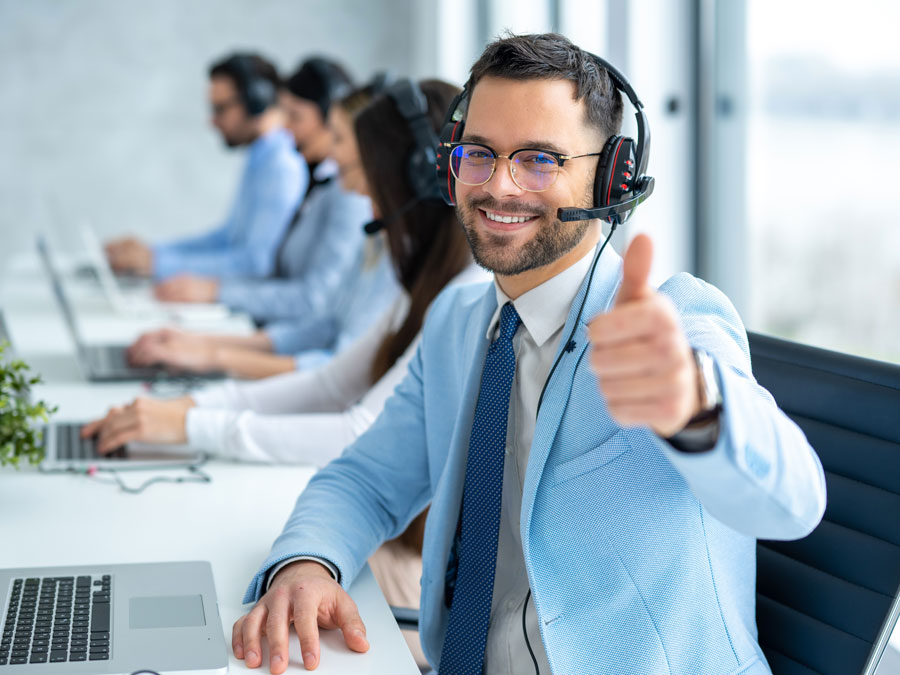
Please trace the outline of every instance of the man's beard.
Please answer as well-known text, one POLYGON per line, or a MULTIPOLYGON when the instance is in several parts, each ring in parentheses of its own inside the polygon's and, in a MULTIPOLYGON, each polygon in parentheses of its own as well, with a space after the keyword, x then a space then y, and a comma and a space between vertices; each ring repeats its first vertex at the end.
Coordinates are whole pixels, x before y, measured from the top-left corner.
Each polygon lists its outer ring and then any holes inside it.
POLYGON ((489 271, 506 276, 514 275, 547 265, 559 259, 581 242, 590 225, 590 221, 579 221, 571 223, 562 223, 556 216, 556 211, 517 202, 499 202, 488 196, 468 199, 464 206, 461 202, 456 210, 476 263, 489 271), (516 214, 537 216, 533 224, 537 232, 517 250, 511 247, 510 242, 515 233, 507 234, 490 232, 484 233, 478 231, 479 209, 502 212, 511 215, 516 214))

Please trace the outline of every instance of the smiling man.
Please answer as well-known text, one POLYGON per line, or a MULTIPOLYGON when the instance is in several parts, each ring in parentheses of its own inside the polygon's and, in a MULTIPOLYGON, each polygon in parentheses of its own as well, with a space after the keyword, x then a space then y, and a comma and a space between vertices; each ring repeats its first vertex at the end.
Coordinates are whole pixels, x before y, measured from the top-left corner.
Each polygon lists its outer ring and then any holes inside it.
POLYGON ((602 63, 557 34, 512 36, 489 44, 471 72, 462 138, 446 146, 460 218, 478 262, 495 273, 493 284, 449 290, 434 303, 408 374, 371 429, 311 481, 245 598, 257 605, 234 625, 233 650, 253 668, 261 664, 261 635, 269 639, 272 674, 287 668, 289 625, 295 625, 307 669, 319 664, 318 628, 340 627, 351 650, 366 651, 365 628, 346 590, 375 546, 398 535, 416 514, 430 504, 424 544, 420 633, 426 655, 441 675, 481 673, 768 673, 768 666, 755 638, 755 540, 801 538, 818 524, 825 506, 822 466, 803 435, 752 378, 745 329, 722 293, 684 273, 655 289, 648 282, 653 248, 647 236, 636 237, 623 259, 601 245, 601 221, 561 222, 559 209, 597 207, 595 180, 616 159, 603 149, 622 124, 622 98, 602 63))

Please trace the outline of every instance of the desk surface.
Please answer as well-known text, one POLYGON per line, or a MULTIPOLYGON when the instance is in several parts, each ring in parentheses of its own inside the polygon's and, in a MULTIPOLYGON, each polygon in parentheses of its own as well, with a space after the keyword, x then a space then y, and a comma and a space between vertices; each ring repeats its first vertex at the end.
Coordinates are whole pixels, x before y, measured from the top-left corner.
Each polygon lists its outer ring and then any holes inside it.
MULTIPOLYGON (((212 477, 212 483, 157 483, 138 495, 126 494, 105 475, 42 474, 32 468, 0 470, 0 567, 14 567, 193 560, 208 560, 212 564, 226 643, 230 645, 232 623, 249 608, 241 605, 242 595, 288 516, 296 498, 315 471, 308 467, 278 467, 212 462, 202 469, 212 477)), ((47 282, 25 255, 0 276, 0 300, 17 352, 46 379, 34 394, 61 407, 54 420, 81 420, 104 413, 106 409, 147 391, 140 383, 91 384, 80 378, 72 343, 64 329, 47 282)), ((338 630, 322 633, 322 656, 317 673, 415 673, 419 671, 367 566, 350 589, 366 625, 371 648, 365 655, 348 651, 338 630)), ((88 340, 126 338, 148 328, 145 323, 112 315, 86 282, 69 283, 84 334, 88 340)), ((126 472, 118 474, 129 485, 137 485, 161 472, 126 472)), ((291 672, 303 672, 298 640, 291 643, 291 672)), ((206 326, 211 330, 249 327, 244 318, 206 326)), ((267 668, 252 671, 230 654, 230 672, 268 672, 267 668)), ((164 472, 173 476, 187 475, 182 470, 164 472)))

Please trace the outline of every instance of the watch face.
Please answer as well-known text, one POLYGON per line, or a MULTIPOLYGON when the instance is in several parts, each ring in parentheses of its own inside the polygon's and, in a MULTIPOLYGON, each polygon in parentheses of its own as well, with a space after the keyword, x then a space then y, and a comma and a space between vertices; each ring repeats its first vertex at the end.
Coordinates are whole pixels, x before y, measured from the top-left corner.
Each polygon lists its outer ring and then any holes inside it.
POLYGON ((693 352, 698 372, 700 404, 701 411, 713 411, 718 410, 721 406, 721 396, 714 364, 712 357, 704 351, 695 349, 693 352))

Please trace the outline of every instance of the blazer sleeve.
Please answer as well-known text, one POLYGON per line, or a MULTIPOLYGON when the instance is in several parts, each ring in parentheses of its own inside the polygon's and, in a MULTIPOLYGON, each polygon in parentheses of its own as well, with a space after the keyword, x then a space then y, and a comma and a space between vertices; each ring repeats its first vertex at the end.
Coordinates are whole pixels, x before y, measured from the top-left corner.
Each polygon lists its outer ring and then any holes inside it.
POLYGON ((653 434, 649 434, 685 479, 700 502, 714 517, 735 530, 756 538, 788 540, 804 537, 816 527, 824 514, 826 499, 824 473, 819 459, 800 428, 778 408, 771 394, 757 383, 752 373, 747 335, 737 312, 725 296, 714 287, 687 274, 680 274, 667 281, 659 290, 671 297, 678 308, 687 338, 693 348, 704 350, 714 358, 723 400, 718 441, 712 450, 696 453, 680 452, 653 434))
POLYGON ((408 372, 371 428, 340 456, 315 475, 297 500, 294 510, 268 556, 246 592, 243 602, 254 602, 263 594, 266 575, 271 568, 286 559, 299 556, 312 556, 326 560, 338 570, 341 584, 347 589, 371 553, 384 541, 398 536, 431 499, 424 415, 421 343, 410 363, 408 372))

